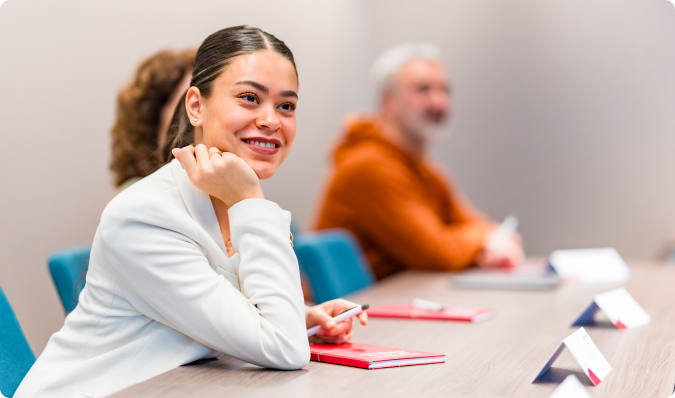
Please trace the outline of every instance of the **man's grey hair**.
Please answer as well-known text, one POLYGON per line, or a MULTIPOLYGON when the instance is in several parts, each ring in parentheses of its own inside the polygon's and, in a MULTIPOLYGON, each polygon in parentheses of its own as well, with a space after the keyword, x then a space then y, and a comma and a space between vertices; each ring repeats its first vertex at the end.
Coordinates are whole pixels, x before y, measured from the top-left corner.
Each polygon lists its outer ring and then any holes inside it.
POLYGON ((420 59, 426 60, 441 61, 441 51, 439 47, 430 43, 402 43, 387 50, 380 55, 374 63, 371 69, 371 75, 375 88, 377 97, 381 96, 392 88, 392 78, 408 61, 420 59))

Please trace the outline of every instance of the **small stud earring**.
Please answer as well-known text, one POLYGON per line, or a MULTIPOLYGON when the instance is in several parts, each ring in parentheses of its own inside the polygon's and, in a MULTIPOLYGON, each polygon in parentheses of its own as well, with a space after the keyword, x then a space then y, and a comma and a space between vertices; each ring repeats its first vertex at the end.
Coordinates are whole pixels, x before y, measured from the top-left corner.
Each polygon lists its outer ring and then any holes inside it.
POLYGON ((195 123, 199 120, 196 118, 194 119, 193 120, 194 124, 195 123))

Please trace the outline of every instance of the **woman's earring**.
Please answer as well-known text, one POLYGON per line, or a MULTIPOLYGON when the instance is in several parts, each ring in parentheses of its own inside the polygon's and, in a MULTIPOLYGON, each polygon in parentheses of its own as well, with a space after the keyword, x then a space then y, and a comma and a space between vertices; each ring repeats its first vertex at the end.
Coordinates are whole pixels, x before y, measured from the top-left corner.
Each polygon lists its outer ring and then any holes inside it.
POLYGON ((195 123, 199 120, 196 118, 194 119, 193 120, 194 124, 195 123))

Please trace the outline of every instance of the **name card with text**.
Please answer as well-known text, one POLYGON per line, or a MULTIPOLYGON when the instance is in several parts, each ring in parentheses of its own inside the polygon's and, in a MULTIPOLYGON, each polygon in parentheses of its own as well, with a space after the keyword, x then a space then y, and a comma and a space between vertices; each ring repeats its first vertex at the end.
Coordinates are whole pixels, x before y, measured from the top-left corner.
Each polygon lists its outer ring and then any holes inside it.
POLYGON ((574 322, 571 326, 578 326, 589 325, 593 323, 595 315, 600 309, 617 328, 622 330, 635 328, 646 324, 652 321, 650 317, 625 288, 619 288, 595 296, 593 301, 579 317, 574 322))
POLYGON ((592 383, 596 386, 605 379, 612 369, 612 368, 601 353, 583 327, 582 327, 563 340, 544 367, 534 380, 535 381, 546 373, 565 348, 569 350, 586 375, 592 383))

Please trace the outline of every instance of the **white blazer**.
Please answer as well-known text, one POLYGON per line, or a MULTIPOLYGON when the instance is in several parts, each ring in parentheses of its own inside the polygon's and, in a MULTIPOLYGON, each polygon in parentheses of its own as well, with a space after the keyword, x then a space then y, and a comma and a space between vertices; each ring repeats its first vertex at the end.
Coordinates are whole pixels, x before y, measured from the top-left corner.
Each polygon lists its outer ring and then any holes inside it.
POLYGON ((14 398, 46 398, 103 397, 184 364, 225 353, 259 366, 282 369, 300 369, 310 360, 298 263, 289 241, 291 215, 272 202, 260 199, 247 199, 236 204, 228 210, 232 244, 237 254, 229 259, 210 198, 192 184, 176 159, 115 197, 104 210, 94 239, 86 284, 75 310, 67 317, 63 328, 51 337, 46 347, 17 390, 14 398))

